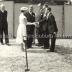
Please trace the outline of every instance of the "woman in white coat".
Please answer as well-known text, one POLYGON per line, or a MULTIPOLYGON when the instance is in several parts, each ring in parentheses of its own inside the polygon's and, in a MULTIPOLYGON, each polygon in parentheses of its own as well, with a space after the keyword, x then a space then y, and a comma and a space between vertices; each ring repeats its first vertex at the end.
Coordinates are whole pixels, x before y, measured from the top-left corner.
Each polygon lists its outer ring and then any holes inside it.
POLYGON ((27 22, 27 18, 24 16, 26 15, 24 15, 28 8, 26 7, 21 7, 20 12, 21 10, 21 13, 19 17, 19 25, 17 31, 17 35, 16 42, 19 44, 21 44, 21 49, 24 50, 23 45, 23 44, 26 40, 27 36, 26 28, 27 22))

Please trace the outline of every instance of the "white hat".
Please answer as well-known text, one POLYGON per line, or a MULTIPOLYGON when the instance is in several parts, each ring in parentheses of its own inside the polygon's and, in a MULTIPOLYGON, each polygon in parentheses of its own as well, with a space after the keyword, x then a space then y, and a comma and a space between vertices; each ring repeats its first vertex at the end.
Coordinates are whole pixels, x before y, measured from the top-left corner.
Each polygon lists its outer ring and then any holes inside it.
POLYGON ((20 10, 23 11, 25 11, 29 9, 26 7, 21 7, 20 10))

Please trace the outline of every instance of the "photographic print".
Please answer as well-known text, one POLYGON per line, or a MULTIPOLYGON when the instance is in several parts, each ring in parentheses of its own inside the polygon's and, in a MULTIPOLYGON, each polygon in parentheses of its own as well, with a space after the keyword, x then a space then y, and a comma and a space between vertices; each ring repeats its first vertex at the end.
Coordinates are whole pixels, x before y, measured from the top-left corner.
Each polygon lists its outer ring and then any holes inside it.
POLYGON ((0 72, 72 72, 72 0, 0 0, 0 72))

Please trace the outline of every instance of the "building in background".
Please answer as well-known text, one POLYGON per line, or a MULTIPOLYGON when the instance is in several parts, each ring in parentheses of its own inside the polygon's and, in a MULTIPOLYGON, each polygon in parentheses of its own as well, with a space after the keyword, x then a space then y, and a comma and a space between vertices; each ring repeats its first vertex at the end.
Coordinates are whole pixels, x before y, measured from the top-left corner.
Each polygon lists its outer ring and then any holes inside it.
POLYGON ((52 5, 54 5, 52 4, 63 5, 65 3, 70 2, 70 0, 4 0, 7 1, 13 1, 17 3, 34 3, 32 4, 43 3, 47 2, 52 5))
POLYGON ((54 0, 55 3, 59 5, 62 5, 66 2, 68 2, 68 0, 54 0))

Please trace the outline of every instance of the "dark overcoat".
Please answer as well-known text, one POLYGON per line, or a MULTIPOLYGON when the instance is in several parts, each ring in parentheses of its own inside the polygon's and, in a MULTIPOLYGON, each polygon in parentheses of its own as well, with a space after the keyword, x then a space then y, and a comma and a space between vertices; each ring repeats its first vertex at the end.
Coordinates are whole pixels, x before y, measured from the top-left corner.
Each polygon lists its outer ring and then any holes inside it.
MULTIPOLYGON (((35 13, 31 12, 33 13, 31 14, 28 12, 26 12, 25 15, 27 18, 27 22, 31 22, 31 23, 35 22, 35 13)), ((34 30, 35 26, 33 25, 27 25, 27 33, 33 34, 34 32, 34 30)))
POLYGON ((47 31, 50 33, 58 32, 57 24, 56 23, 54 15, 51 13, 50 13, 47 20, 47 31))
POLYGON ((3 27, 1 26, 6 27, 8 26, 7 19, 7 13, 6 9, 3 13, 0 9, 0 27, 3 27))

